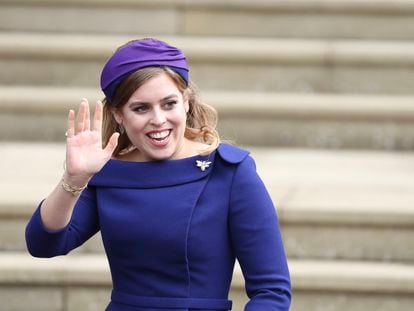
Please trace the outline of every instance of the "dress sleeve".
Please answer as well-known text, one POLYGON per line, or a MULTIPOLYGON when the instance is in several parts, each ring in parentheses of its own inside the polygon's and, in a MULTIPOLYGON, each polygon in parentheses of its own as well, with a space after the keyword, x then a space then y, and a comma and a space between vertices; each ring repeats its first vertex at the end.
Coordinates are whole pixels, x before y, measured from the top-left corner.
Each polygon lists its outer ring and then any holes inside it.
POLYGON ((30 254, 35 257, 52 257, 66 254, 77 247, 81 245, 96 233, 99 229, 99 223, 96 202, 95 189, 87 187, 82 193, 76 204, 69 224, 64 228, 54 231, 46 229, 43 224, 40 213, 42 202, 38 207, 27 224, 25 234, 27 248, 30 254))
POLYGON ((289 271, 274 205, 262 181, 256 172, 254 160, 249 156, 237 166, 233 180, 230 201, 229 219, 233 248, 242 270, 245 281, 245 286, 247 294, 250 299, 245 307, 244 311, 288 311, 291 299, 291 291, 289 271))

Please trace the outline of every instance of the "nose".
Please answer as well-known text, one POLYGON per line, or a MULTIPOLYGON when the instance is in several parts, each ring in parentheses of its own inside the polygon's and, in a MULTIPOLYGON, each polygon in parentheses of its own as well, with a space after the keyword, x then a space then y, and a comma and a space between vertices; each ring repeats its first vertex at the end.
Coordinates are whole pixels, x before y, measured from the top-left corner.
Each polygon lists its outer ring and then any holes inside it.
POLYGON ((151 117, 150 123, 155 126, 161 126, 166 123, 166 118, 163 112, 159 109, 154 109, 153 112, 152 119, 151 117))

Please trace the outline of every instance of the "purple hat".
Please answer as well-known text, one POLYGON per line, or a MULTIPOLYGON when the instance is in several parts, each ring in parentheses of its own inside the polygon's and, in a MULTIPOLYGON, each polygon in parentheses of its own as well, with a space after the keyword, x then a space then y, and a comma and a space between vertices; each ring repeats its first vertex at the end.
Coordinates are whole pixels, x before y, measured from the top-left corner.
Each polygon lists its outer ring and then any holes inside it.
POLYGON ((106 62, 101 74, 101 88, 107 98, 111 100, 117 88, 124 79, 130 74, 141 68, 166 66, 177 72, 185 81, 188 85, 188 67, 185 56, 181 50, 175 47, 171 46, 164 42, 159 40, 149 38, 131 42, 120 49, 106 62))

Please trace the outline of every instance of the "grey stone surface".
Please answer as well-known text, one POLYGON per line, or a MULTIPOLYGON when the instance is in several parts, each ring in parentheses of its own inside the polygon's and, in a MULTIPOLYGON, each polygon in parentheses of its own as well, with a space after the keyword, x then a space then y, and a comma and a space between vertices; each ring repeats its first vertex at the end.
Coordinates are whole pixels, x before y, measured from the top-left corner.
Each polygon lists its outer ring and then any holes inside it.
POLYGON ((210 9, 192 9, 185 15, 185 32, 192 35, 251 36, 258 36, 300 38, 326 38, 333 39, 340 38, 377 39, 411 39, 410 29, 414 29, 412 18, 409 14, 384 15, 379 13, 349 12, 324 12, 320 10, 300 10, 250 11, 210 9))
POLYGON ((313 291, 307 292, 297 291, 293 293, 293 297, 291 309, 293 311, 364 311, 370 310, 381 311, 411 311, 414 303, 413 295, 390 294, 388 295, 364 293, 364 294, 350 293, 325 292, 313 291))
MULTIPOLYGON (((262 146, 319 148, 338 149, 366 149, 389 150, 414 150, 414 127, 411 123, 396 121, 385 122, 381 121, 342 121, 306 119, 283 120, 275 119, 263 119, 259 117, 254 119, 227 117, 222 117, 218 129, 223 139, 233 141, 238 144, 262 146)), ((40 141, 61 142, 65 131, 66 114, 38 114, 30 113, 26 114, 2 113, 0 117, 1 125, 0 139, 4 141, 40 141), (47 126, 39 126, 39 124, 47 124, 47 126)))
POLYGON ((64 311, 63 300, 63 295, 61 290, 57 288, 45 287, 40 286, 32 287, 23 287, 18 284, 11 286, 6 286, 0 285, 0 291, 1 311, 25 311, 29 310, 38 311, 64 311))
MULTIPOLYGON (((414 75, 410 69, 414 61, 414 45, 410 42, 377 42, 345 41, 331 42, 320 40, 284 40, 269 38, 231 38, 171 37, 165 36, 166 40, 181 47, 185 51, 192 69, 192 76, 203 90, 230 90, 263 92, 332 93, 389 94, 413 94, 411 82, 414 75)), ((100 72, 105 61, 120 41, 123 43, 133 37, 107 36, 96 37, 92 36, 29 34, 0 34, 0 64, 4 69, 0 75, 0 83, 6 85, 23 85, 86 86, 98 88, 100 72)))
MULTIPOLYGON (((213 92, 202 92, 203 98, 219 111, 219 131, 223 139, 228 139, 240 144, 277 146, 283 147, 334 148, 338 149, 351 148, 361 149, 414 150, 414 96, 371 96, 334 94, 300 94, 240 92, 213 92)), ((86 96, 93 106, 96 100, 102 98, 102 94, 93 88, 16 87, 4 87, 0 87, 0 130, 0 139, 7 141, 62 141, 65 130, 67 110, 77 107, 80 98, 86 96)))
POLYGON ((414 255, 413 228, 406 228, 398 226, 394 227, 379 227, 364 225, 349 225, 349 226, 333 224, 286 224, 281 226, 286 250, 289 258, 311 258, 324 260, 329 259, 347 260, 396 261, 405 261, 411 263, 414 261, 414 255))
POLYGON ((114 6, 110 8, 97 5, 93 6, 67 6, 57 5, 40 6, 35 4, 31 6, 7 5, 1 5, 0 16, 0 29, 4 31, 30 31, 47 32, 51 31, 55 32, 74 33, 80 32, 87 33, 127 33, 136 35, 153 34, 173 34, 177 33, 180 22, 178 13, 171 9, 158 7, 158 8, 143 7, 137 8, 114 6), (118 22, 110 22, 115 20, 118 22))
MULTIPOLYGON (((239 91, 249 90, 259 92, 338 93, 389 94, 413 94, 411 81, 414 79, 414 75, 409 68, 409 64, 404 68, 395 68, 383 67, 380 63, 374 67, 362 68, 350 68, 343 66, 337 68, 322 64, 282 64, 267 64, 263 65, 257 64, 246 64, 242 61, 238 64, 230 64, 226 63, 218 64, 212 60, 206 59, 202 62, 195 62, 190 60, 190 66, 192 66, 192 77, 201 89, 209 89, 239 91)), ((59 86, 81 86, 98 87, 100 72, 103 66, 103 61, 60 60, 7 59, 0 59, 0 65, 4 70, 0 77, 0 83, 4 85, 33 85, 44 86, 48 85, 59 86)))
POLYGON ((315 2, 303 1, 227 1, 223 3, 219 1, 187 1, 183 0, 173 1, 118 1, 110 0, 88 1, 87 5, 79 0, 53 2, 49 1, 2 1, 0 13, 0 29, 4 31, 39 31, 97 33, 126 33, 146 35, 170 34, 191 35, 295 37, 304 38, 325 38, 334 39, 338 38, 379 39, 412 39, 414 26, 412 17, 414 14, 412 1, 394 1, 390 3, 385 1, 373 5, 368 1, 319 1, 315 2), (117 20, 117 24, 103 22, 111 19, 117 20))
POLYGON ((46 61, 42 60, 29 59, 23 60, 10 60, 0 59, 0 66, 5 70, 14 74, 6 75, 4 74, 0 75, 0 83, 4 85, 23 84, 31 85, 78 86, 85 85, 94 87, 98 87, 100 72, 103 66, 103 62, 91 61, 93 62, 72 61, 68 60, 64 61, 55 60, 51 59, 46 61))
POLYGON ((222 117, 219 126, 219 130, 223 138, 240 144, 262 146, 289 147, 298 148, 351 149, 403 150, 410 151, 414 149, 414 128, 411 123, 398 121, 374 121, 330 120, 307 118, 300 119, 276 118, 271 119, 239 117, 222 117))
POLYGON ((79 286, 77 287, 70 287, 66 289, 66 300, 65 311, 100 311, 105 310, 105 307, 109 304, 111 291, 109 287, 104 288, 92 287, 85 287, 79 286))
POLYGON ((87 254, 79 255, 73 254, 51 258, 33 258, 26 252, 0 252, 0 284, 12 286, 31 286, 38 287, 40 286, 61 287, 61 289, 72 286, 80 286, 106 288, 111 285, 111 278, 108 263, 106 257, 102 254, 87 254))
POLYGON ((4 219, 2 216, 0 219, 0 251, 22 251, 26 250, 24 235, 24 230, 26 222, 25 219, 4 219))

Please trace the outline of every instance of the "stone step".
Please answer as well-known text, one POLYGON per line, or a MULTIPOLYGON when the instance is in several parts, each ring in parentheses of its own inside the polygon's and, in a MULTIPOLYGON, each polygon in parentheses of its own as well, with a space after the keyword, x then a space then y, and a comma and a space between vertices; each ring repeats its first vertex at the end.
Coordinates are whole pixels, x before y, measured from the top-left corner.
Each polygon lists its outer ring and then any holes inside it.
POLYGON ((414 153, 404 153, 364 151, 337 151, 263 148, 254 148, 252 152, 258 164, 258 170, 269 189, 276 203, 286 248, 289 256, 293 258, 314 258, 360 260, 373 260, 413 262, 414 248, 414 185, 412 181, 414 170, 414 153))
MULTIPOLYGON (((188 37, 170 37, 164 36, 160 38, 182 48, 188 57, 191 68, 191 76, 202 90, 211 90, 304 93, 350 93, 373 94, 413 94, 414 73, 411 69, 414 63, 414 42, 297 40, 260 38, 188 37)), ((136 37, 99 35, 47 34, 3 33, 0 36, 0 84, 9 85, 78 86, 99 88, 100 72, 105 61, 112 54, 116 47, 136 37)))
MULTIPOLYGON (((414 185, 412 181, 414 176, 414 153, 311 150, 296 149, 261 148, 249 148, 256 160, 258 169, 276 205, 285 245, 289 258, 309 259, 328 259, 414 262, 414 185)), ((42 144, 0 143, 0 168, 4 176, 0 181, 2 192, 0 199, 0 251, 21 251, 25 249, 24 236, 24 227, 39 201, 48 194, 60 178, 63 172, 64 146, 60 144, 42 144)), ((102 245, 99 234, 75 253, 87 253, 102 252, 102 245)))
POLYGON ((323 38, 334 39, 340 38, 408 40, 414 39, 414 0, 377 1, 365 0, 320 0, 316 1, 302 0, 258 0, 254 1, 240 0, 225 1, 215 0, 199 0, 195 1, 179 0, 146 0, 142 1, 124 0, 91 0, 87 1, 73 0, 52 1, 48 0, 0 0, 0 31, 96 33, 162 35, 254 36, 269 37, 323 38), (115 19, 116 23, 106 22, 115 19))
MULTIPOLYGON (((401 96, 333 94, 304 94, 210 91, 206 91, 202 93, 203 99, 214 106, 219 112, 219 130, 223 138, 247 145, 322 148, 339 148, 402 150, 414 150, 414 96, 401 96)), ((0 140, 9 141, 52 141, 63 142, 67 113, 70 108, 76 108, 82 96, 89 98, 93 107, 95 101, 103 98, 103 94, 94 88, 15 86, 4 86, 0 87, 0 140)))
MULTIPOLYGON (((311 311, 324 310, 347 311, 351 310, 360 311, 376 311, 380 310, 395 311, 411 311, 414 303, 414 266, 401 264, 389 263, 367 262, 290 260, 289 265, 292 279, 293 297, 292 311, 311 311)), ((110 275, 107 261, 104 255, 71 255, 49 259, 43 259, 33 258, 23 253, 0 253, 0 296, 2 303, 2 310, 25 311, 30 304, 30 310, 55 311, 92 311, 103 310, 109 300, 111 287, 110 275)), ((236 264, 230 296, 234 303, 233 311, 242 311, 247 298, 244 292, 244 282, 240 267, 236 264)))

